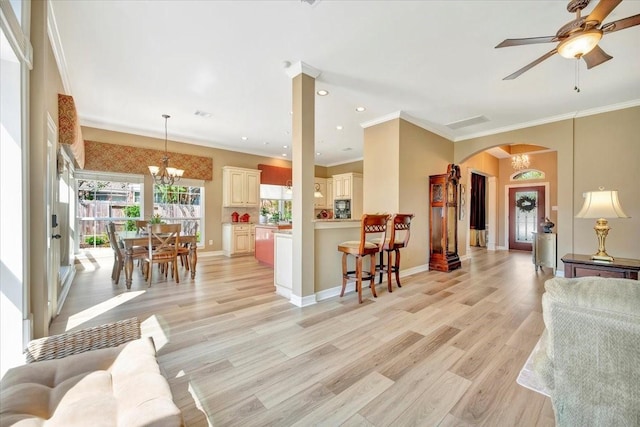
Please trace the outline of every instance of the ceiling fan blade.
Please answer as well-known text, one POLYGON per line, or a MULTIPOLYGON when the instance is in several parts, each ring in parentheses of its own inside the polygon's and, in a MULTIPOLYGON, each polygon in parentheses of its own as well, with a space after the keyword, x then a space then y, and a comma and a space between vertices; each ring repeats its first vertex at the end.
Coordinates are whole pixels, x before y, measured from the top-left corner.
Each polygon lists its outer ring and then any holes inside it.
POLYGON ((605 18, 613 11, 622 0, 600 0, 598 4, 585 20, 590 21, 596 21, 601 24, 605 18))
POLYGON ((494 48, 499 48, 515 46, 524 45, 554 42, 559 40, 554 36, 545 36, 541 37, 524 38, 516 39, 506 39, 494 48))
POLYGON ((503 80, 511 80, 516 78, 525 72, 552 56, 558 51, 555 48, 544 55, 522 68, 510 75, 504 78, 503 80))
POLYGON ((602 30, 606 33, 614 32, 617 31, 638 25, 640 24, 640 14, 632 16, 626 18, 611 22, 608 23, 602 26, 602 30))
POLYGON ((587 65, 587 69, 590 69, 607 61, 613 58, 613 57, 609 55, 605 52, 600 47, 596 45, 594 49, 593 49, 588 53, 582 56, 585 61, 587 65))

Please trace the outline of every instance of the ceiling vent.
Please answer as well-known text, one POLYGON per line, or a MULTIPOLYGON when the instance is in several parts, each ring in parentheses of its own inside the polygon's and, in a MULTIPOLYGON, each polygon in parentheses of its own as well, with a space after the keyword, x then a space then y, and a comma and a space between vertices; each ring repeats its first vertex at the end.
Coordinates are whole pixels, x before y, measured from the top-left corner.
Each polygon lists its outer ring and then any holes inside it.
POLYGON ((305 3, 311 6, 313 6, 318 5, 316 4, 320 2, 320 0, 299 0, 303 3, 305 3))
POLYGON ((490 121, 489 119, 482 115, 477 116, 449 123, 444 125, 453 130, 454 130, 482 123, 490 121))

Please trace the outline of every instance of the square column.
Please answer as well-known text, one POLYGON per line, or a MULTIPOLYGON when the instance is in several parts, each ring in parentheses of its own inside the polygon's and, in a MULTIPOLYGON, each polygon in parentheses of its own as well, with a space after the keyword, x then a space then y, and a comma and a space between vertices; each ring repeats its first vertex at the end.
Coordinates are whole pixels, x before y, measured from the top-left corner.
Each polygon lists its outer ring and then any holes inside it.
POLYGON ((302 63, 297 63, 292 65, 288 71, 292 81, 292 92, 293 96, 292 109, 292 169, 293 178, 292 221, 293 269, 291 303, 300 306, 310 305, 316 303, 315 292, 315 259, 314 246, 315 242, 314 205, 313 191, 314 187, 315 165, 315 79, 320 73, 316 70, 302 63))

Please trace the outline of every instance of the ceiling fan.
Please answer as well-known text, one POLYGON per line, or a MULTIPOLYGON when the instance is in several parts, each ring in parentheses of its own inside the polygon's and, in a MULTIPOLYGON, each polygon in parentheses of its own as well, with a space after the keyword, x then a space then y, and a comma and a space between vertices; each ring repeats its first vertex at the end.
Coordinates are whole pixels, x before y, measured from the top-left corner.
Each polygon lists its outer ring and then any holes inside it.
POLYGON ((524 67, 504 78, 503 80, 512 80, 557 53, 566 58, 585 59, 588 70, 613 58, 599 47, 598 43, 604 34, 635 26, 640 24, 640 14, 604 24, 602 22, 622 0, 601 0, 587 17, 581 17, 581 11, 589 4, 591 0, 570 0, 566 9, 571 13, 576 13, 576 18, 561 27, 554 36, 550 36, 514 39, 506 39, 495 47, 499 48, 532 44, 559 42, 555 48, 524 67))

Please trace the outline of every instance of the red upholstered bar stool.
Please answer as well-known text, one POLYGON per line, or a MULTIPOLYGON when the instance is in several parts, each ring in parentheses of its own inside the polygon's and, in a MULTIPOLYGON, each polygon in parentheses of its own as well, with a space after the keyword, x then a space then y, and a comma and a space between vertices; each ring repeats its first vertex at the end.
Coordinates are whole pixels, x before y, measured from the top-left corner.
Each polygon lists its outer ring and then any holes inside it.
POLYGON ((367 237, 371 238, 373 234, 378 234, 382 233, 381 242, 386 240, 387 223, 390 216, 386 214, 378 215, 363 214, 361 221, 361 235, 359 241, 349 241, 343 242, 338 245, 338 250, 343 253, 342 258, 342 288, 340 296, 344 296, 347 280, 355 278, 359 303, 362 303, 362 280, 370 280, 370 286, 373 296, 377 297, 375 286, 375 274, 376 268, 375 255, 382 249, 382 243, 377 244, 367 240, 367 237), (362 263, 363 258, 370 255, 370 272, 363 273, 362 263), (355 270, 349 271, 347 267, 347 260, 349 255, 355 257, 355 270))
POLYGON ((377 269, 379 272, 379 283, 382 282, 383 273, 387 272, 388 291, 392 292, 391 276, 394 272, 397 286, 401 287, 399 275, 400 267, 400 249, 407 246, 410 238, 410 223, 415 214, 402 214, 398 213, 393 216, 391 220, 392 225, 389 237, 384 243, 381 249, 379 262, 377 269), (383 254, 387 254, 387 262, 385 266, 383 254), (394 264, 391 263, 392 257, 392 252, 394 256, 394 264))

